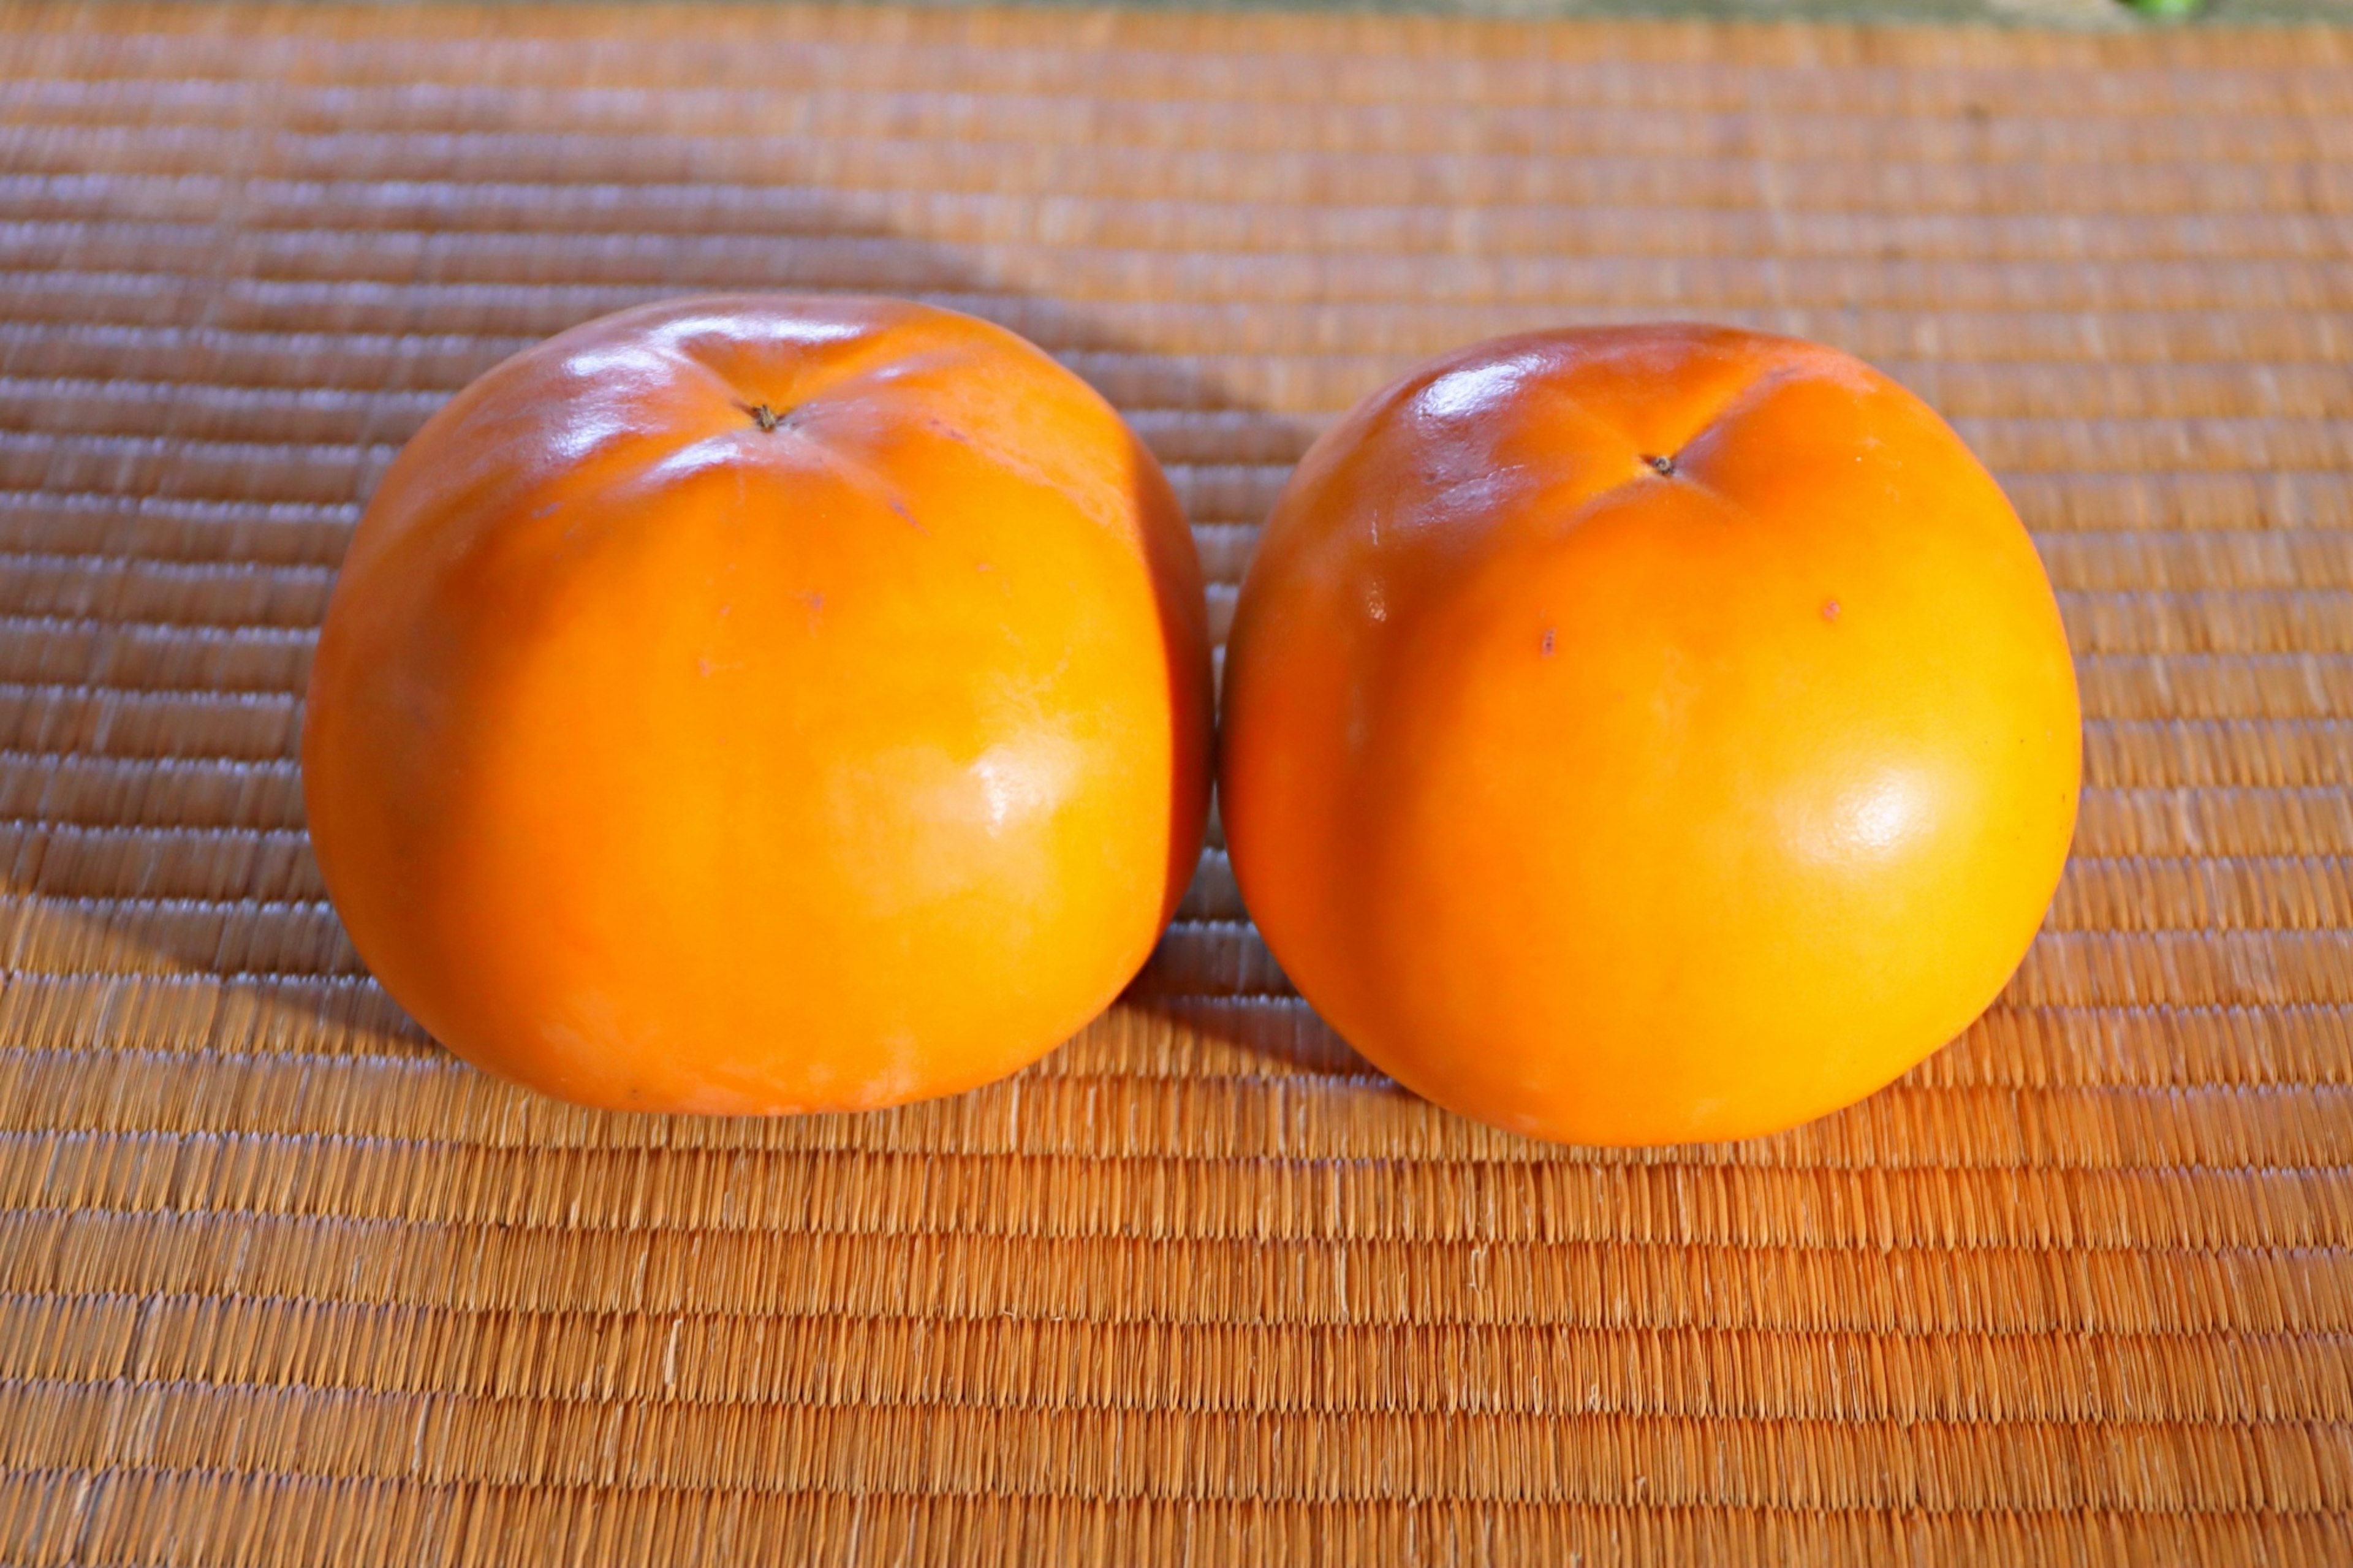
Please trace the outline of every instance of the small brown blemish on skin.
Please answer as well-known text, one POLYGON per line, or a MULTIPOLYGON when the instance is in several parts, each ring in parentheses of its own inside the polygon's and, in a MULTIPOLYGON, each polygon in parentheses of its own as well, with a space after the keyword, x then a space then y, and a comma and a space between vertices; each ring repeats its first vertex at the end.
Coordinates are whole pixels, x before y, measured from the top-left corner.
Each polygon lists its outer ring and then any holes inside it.
POLYGON ((1642 460, 1655 472, 1663 477, 1672 477, 1679 471, 1672 456, 1645 456, 1642 460))
POLYGON ((1820 608, 1820 616, 1827 622, 1834 622, 1838 620, 1841 612, 1841 607, 1836 598, 1825 600, 1820 608))
POLYGON ((1548 626, 1543 631, 1540 646, 1540 656, 1549 658, 1554 654, 1556 647, 1556 633, 1554 628, 1548 626))

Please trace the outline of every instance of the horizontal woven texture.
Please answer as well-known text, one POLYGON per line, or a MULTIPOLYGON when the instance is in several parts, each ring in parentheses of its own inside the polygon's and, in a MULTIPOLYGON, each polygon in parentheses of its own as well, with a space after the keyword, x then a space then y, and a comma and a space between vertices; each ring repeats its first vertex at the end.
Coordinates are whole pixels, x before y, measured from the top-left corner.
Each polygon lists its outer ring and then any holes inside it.
POLYGON ((0 42, 0 827, 7 868, 0 1022, 0 1563, 42 1564, 670 1563, 2353 1563, 2353 77, 2347 37, 2315 30, 2166 36, 843 10, 16 10, 0 42), (1015 1081, 890 1115, 753 1122, 591 1115, 502 1087, 440 1052, 368 982, 327 906, 303 835, 293 744, 314 627, 361 502, 402 440, 448 394, 505 353, 590 314, 680 290, 787 286, 898 290, 976 310, 1032 335, 1105 390, 1162 455, 1198 529, 1222 628, 1258 522, 1308 439, 1348 403, 1424 354, 1516 327, 1696 314, 1830 340, 1875 360, 1942 407, 2005 480, 2060 589, 2088 709, 2083 826, 2046 930, 2000 1003, 1966 1038, 1863 1106, 1781 1138, 1623 1154, 1531 1145, 1427 1108, 1370 1072, 1285 988, 1214 848, 1155 963, 1112 1016, 1015 1081))

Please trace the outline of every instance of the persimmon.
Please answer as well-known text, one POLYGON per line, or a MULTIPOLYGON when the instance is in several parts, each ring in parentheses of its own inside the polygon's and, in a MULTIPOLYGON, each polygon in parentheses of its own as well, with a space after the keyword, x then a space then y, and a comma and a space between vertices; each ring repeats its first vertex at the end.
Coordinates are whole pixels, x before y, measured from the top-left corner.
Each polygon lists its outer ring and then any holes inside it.
POLYGON ((1103 399, 1045 353, 994 324, 902 300, 781 296, 665 302, 578 326, 493 368, 430 418, 391 466, 351 542, 314 658, 301 752, 310 828, 328 890, 362 959, 422 1026, 479 1067, 565 1099, 608 1108, 763 1114, 870 1108, 966 1089, 1024 1066, 1088 1022, 1145 962, 1195 864, 1209 793, 1210 676, 1200 567, 1174 493, 1149 453, 1103 399))
POLYGON ((1241 590, 1225 669, 1220 806, 1240 891, 1286 974, 1343 1037, 1411 1089, 1476 1119, 1552 1141, 1637 1145, 1761 1134, 1835 1110, 1888 1082, 1960 1031, 1994 999, 2030 946, 2058 880, 2074 825, 2081 752, 2078 697, 2060 611, 2031 540, 1991 476, 1917 396, 1841 352, 1794 341, 1696 326, 1654 326, 1510 337, 1444 356, 1365 401, 1313 446, 1274 508, 1241 590))

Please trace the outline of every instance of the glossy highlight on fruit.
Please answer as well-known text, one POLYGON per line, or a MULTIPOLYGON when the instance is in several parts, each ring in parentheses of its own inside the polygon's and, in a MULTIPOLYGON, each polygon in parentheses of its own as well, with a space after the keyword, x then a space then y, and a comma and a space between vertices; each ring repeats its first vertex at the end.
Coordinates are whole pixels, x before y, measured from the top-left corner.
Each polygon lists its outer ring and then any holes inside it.
POLYGON ((1407 1086, 1451 1109, 1538 1138, 1640 1145, 1760 1134, 1835 1110, 1885 1084, 1964 1028, 1997 994, 2031 942, 2060 875, 2075 819, 2081 743, 2077 690, 2056 601, 2030 539, 1998 487, 1950 428, 1912 394, 1842 353, 1799 342, 1697 326, 1541 332, 1460 350, 1367 399, 1310 450, 1274 510, 1243 586, 1225 667, 1219 807, 1242 894, 1284 971, 1342 1036, 1407 1086))
POLYGON ((433 416, 392 465, 348 552, 314 661, 305 721, 302 774, 311 835, 331 896, 368 967, 424 1026, 470 1061, 551 1094, 600 1107, 728 1113, 857 1110, 959 1090, 1016 1070, 1087 1023, 1144 964, 1195 865, 1208 802, 1210 702, 1206 612, 1191 534, 1155 462, 1100 395, 1014 333, 951 311, 888 300, 779 296, 668 301, 578 326, 494 368, 433 416))

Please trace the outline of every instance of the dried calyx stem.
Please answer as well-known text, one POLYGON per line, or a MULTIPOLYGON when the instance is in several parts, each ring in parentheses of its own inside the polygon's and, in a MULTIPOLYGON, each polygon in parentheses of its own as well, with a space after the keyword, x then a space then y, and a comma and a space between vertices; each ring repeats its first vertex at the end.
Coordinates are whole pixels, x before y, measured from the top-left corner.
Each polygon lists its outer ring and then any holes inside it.
POLYGON ((751 406, 749 412, 759 428, 765 432, 773 432, 777 426, 780 418, 769 405, 763 403, 751 406))

